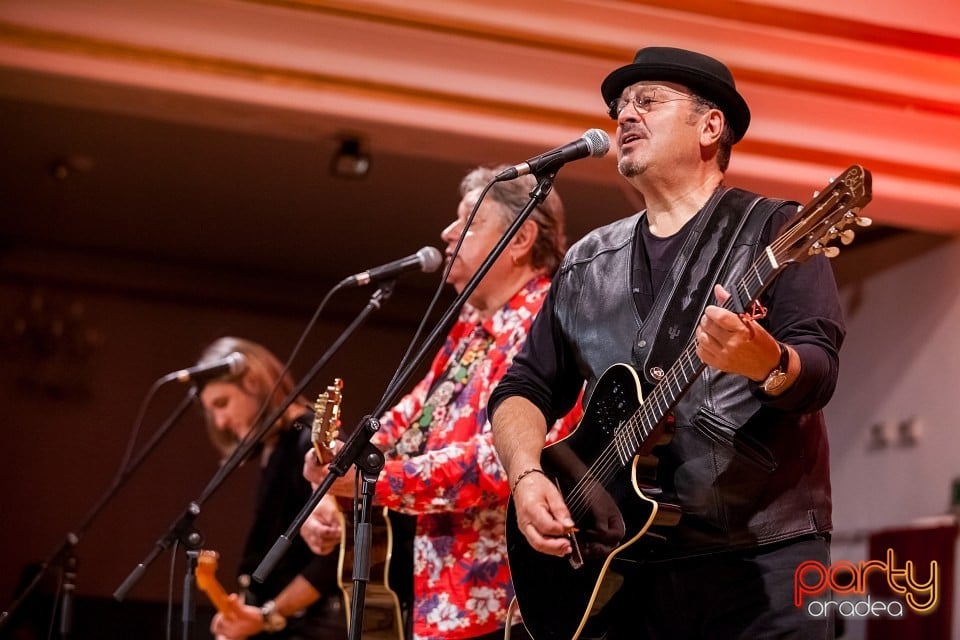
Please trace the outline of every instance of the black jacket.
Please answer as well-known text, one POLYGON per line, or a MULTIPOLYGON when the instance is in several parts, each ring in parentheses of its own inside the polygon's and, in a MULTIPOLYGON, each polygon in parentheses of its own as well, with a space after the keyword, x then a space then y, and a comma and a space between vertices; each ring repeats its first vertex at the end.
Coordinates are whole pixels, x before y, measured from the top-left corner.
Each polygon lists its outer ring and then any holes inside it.
MULTIPOLYGON (((817 257, 785 269, 763 297, 770 314, 762 321, 776 338, 796 348, 805 367, 800 378, 782 397, 768 398, 747 378, 706 368, 674 407, 675 429, 671 442, 657 449, 660 500, 679 505, 684 512, 679 525, 664 530, 665 540, 651 547, 654 557, 670 558, 762 544, 832 528, 827 437, 821 409, 832 394, 837 374, 837 354, 844 333, 838 294, 827 260, 817 257)), ((491 398, 491 409, 508 395, 522 395, 539 406, 549 422, 570 407, 582 382, 587 381, 587 403, 599 376, 612 364, 628 363, 638 369, 648 392, 653 385, 650 370, 674 364, 649 362, 650 343, 640 344, 649 310, 635 294, 640 279, 651 278, 640 230, 646 219, 639 214, 596 230, 571 247, 553 283, 549 299, 533 326, 527 344, 491 398)), ((769 210, 759 206, 740 232, 720 277, 706 279, 696 269, 721 247, 706 245, 682 274, 676 300, 690 300, 690 316, 695 322, 705 304, 714 302, 710 291, 715 280, 729 286, 738 280, 796 205, 783 205, 770 220, 769 210)), ((675 318, 666 317, 651 335, 664 340, 675 318)), ((725 211, 722 203, 717 214, 738 219, 743 211, 725 211)), ((679 341, 688 342, 687 325, 679 341)))

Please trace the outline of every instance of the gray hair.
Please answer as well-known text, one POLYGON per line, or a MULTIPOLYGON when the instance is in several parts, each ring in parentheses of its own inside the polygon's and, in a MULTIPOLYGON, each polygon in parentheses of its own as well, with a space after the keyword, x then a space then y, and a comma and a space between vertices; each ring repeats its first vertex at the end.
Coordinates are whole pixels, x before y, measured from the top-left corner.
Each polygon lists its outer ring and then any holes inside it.
MULTIPOLYGON (((719 139, 716 157, 717 163, 721 172, 726 172, 729 164, 735 134, 732 127, 725 116, 724 121, 724 128, 719 139)), ((703 114, 712 109, 721 110, 717 104, 695 93, 692 93, 693 101, 692 111, 698 117, 703 114)))
MULTIPOLYGON (((566 250, 566 240, 564 224, 564 209, 562 201, 556 191, 552 189, 544 200, 534 208, 529 217, 538 227, 538 235, 531 252, 531 261, 533 266, 552 275, 560 265, 566 250)), ((528 204, 531 192, 536 186, 536 178, 531 175, 525 175, 513 180, 498 182, 491 187, 486 196, 501 205, 499 208, 503 213, 505 227, 512 223, 523 208, 528 204)), ((469 172, 462 180, 460 186, 461 197, 476 189, 485 187, 499 172, 508 167, 507 164, 494 167, 478 167, 469 172)))

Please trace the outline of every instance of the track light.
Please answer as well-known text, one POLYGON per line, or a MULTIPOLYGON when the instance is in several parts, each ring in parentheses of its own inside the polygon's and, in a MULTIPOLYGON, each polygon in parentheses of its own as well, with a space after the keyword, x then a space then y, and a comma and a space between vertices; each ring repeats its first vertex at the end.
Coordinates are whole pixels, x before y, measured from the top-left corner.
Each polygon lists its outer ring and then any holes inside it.
POLYGON ((366 177, 370 170, 372 161, 359 137, 340 137, 338 149, 331 161, 330 171, 332 176, 351 179, 361 179, 366 177))

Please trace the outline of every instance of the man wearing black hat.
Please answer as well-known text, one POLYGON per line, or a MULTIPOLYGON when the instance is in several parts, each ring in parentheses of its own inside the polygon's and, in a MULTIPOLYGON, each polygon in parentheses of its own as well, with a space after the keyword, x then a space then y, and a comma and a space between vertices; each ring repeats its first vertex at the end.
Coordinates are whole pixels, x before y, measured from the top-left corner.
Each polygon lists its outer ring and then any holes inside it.
POLYGON ((794 572, 805 560, 828 564, 831 509, 827 436, 821 410, 836 388, 839 349, 845 332, 836 284, 826 259, 818 256, 784 270, 750 313, 735 314, 722 306, 730 295, 721 284, 737 283, 797 209, 797 204, 766 198, 723 184, 732 146, 746 134, 751 114, 726 65, 700 53, 662 46, 638 50, 633 63, 612 71, 602 83, 601 94, 616 122, 619 173, 643 196, 646 210, 591 232, 569 250, 524 348, 490 399, 496 448, 511 480, 516 528, 534 554, 609 559, 604 588, 596 587, 590 601, 601 613, 565 629, 563 589, 591 590, 593 584, 538 575, 525 611, 523 567, 510 563, 525 623, 543 635, 620 638, 833 638, 832 620, 814 617, 793 603, 794 572), (653 485, 662 514, 669 514, 668 504, 679 506, 680 517, 655 519, 650 530, 630 530, 632 514, 621 504, 611 511, 592 491, 562 493, 552 481, 578 452, 573 447, 551 447, 541 460, 546 425, 571 408, 584 381, 589 415, 592 403, 619 406, 613 389, 596 383, 615 363, 630 363, 645 393, 667 375, 692 339, 706 369, 679 393, 677 405, 662 409, 672 417, 672 438, 653 441, 655 480, 615 454, 631 446, 616 439, 618 423, 597 431, 590 439, 609 437, 610 458, 625 467, 623 485, 653 485), (539 616, 537 597, 545 593, 556 599, 555 615, 539 616), (571 513, 585 506, 594 512, 590 520, 575 520, 571 513), (597 531, 578 531, 581 522, 589 522, 597 531))

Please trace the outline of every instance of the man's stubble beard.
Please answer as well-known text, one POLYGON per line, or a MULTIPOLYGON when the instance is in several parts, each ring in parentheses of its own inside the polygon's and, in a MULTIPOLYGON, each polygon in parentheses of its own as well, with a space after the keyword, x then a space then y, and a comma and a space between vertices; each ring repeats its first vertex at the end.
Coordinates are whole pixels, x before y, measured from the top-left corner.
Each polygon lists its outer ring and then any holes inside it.
POLYGON ((624 177, 629 179, 640 175, 645 170, 645 166, 635 160, 627 158, 621 158, 618 163, 618 172, 624 177))

